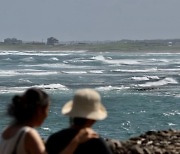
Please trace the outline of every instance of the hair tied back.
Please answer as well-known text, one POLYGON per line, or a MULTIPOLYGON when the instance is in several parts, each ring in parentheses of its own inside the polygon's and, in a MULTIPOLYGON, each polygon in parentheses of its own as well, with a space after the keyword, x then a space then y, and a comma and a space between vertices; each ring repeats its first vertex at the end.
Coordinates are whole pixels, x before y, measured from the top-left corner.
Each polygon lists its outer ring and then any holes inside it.
POLYGON ((20 100, 22 100, 21 96, 17 95, 15 95, 12 100, 13 105, 18 106, 22 104, 22 101, 20 100))

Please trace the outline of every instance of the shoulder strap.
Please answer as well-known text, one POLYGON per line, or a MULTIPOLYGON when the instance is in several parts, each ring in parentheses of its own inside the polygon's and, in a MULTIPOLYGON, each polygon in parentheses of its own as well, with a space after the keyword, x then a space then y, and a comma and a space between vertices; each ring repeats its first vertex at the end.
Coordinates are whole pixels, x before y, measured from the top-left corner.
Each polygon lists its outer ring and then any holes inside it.
POLYGON ((22 136, 25 132, 24 130, 22 131, 21 131, 19 136, 18 137, 17 141, 16 141, 14 149, 12 153, 12 154, 16 154, 17 147, 20 140, 22 136))

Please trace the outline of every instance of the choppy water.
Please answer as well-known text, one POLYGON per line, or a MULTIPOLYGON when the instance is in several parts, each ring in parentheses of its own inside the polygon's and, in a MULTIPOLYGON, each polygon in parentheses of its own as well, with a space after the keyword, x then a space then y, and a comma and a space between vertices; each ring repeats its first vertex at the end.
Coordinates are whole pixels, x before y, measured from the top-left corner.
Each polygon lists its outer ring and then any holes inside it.
POLYGON ((176 129, 180 129, 180 53, 138 53, 128 52, 124 53, 116 52, 106 52, 66 51, 45 51, 41 52, 31 51, 22 52, 18 51, 0 51, 0 114, 1 118, 0 123, 0 132, 8 124, 9 120, 5 114, 6 107, 12 96, 25 90, 30 87, 39 87, 43 88, 50 94, 52 101, 49 116, 41 128, 38 129, 41 135, 46 139, 51 133, 68 126, 68 119, 61 115, 60 113, 62 105, 72 97, 76 89, 89 87, 90 88, 94 88, 100 92, 102 96, 102 100, 108 111, 109 115, 106 120, 98 122, 94 125, 95 130, 99 132, 102 136, 119 139, 123 140, 149 130, 176 129))

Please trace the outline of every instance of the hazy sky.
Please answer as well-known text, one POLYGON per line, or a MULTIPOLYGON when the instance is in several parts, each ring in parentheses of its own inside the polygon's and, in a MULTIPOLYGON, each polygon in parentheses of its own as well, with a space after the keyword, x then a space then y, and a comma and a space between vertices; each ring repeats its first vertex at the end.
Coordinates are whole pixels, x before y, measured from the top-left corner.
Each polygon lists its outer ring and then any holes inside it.
POLYGON ((60 41, 94 41, 130 39, 157 39, 180 38, 180 0, 0 0, 0 41, 2 41, 6 38, 11 37, 9 38, 15 37, 27 41, 46 41, 47 38, 52 36, 56 38, 60 41))

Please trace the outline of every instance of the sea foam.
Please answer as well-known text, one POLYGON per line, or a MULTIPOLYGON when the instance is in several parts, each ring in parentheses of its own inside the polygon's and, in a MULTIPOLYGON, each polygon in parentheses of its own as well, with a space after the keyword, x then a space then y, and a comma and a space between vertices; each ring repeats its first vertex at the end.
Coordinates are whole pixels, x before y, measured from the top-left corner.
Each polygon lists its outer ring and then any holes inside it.
POLYGON ((152 82, 147 82, 144 84, 140 84, 137 86, 144 87, 154 87, 161 86, 169 84, 178 84, 178 83, 175 79, 171 78, 165 78, 163 79, 158 81, 152 82))

